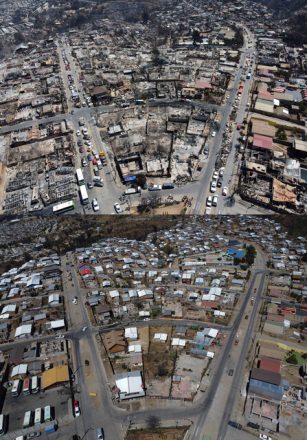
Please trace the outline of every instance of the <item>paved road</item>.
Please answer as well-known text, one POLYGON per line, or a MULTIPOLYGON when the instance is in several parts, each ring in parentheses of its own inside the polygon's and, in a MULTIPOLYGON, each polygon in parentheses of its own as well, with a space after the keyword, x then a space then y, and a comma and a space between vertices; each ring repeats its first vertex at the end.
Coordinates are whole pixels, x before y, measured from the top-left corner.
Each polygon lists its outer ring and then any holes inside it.
MULTIPOLYGON (((229 191, 229 195, 233 193, 234 181, 233 183, 234 178, 238 175, 240 164, 238 161, 236 145, 238 144, 240 134, 240 130, 237 130, 237 124, 242 124, 244 118, 247 113, 246 107, 247 107, 250 95, 250 91, 253 81, 256 64, 255 59, 252 62, 250 59, 250 66, 245 68, 247 71, 251 71, 251 77, 247 78, 244 74, 244 88, 238 107, 234 130, 231 143, 232 147, 227 160, 224 173, 223 182, 223 186, 228 186, 229 191)), ((242 54, 240 62, 243 67, 248 61, 252 55, 255 55, 254 46, 255 43, 252 35, 248 32, 246 38, 253 40, 253 47, 245 49, 244 53, 242 54)), ((214 213, 223 214, 228 213, 227 207, 228 203, 227 198, 222 196, 221 191, 218 200, 218 204, 214 213)), ((242 69, 240 69, 241 73, 242 69)))
MULTIPOLYGON (((224 111, 223 111, 219 129, 210 147, 208 163, 199 181, 199 188, 193 212, 195 214, 202 214, 205 210, 206 199, 209 192, 210 184, 215 165, 216 158, 223 142, 223 137, 235 100, 240 83, 243 68, 239 67, 233 80, 232 88, 229 94, 230 95, 224 107, 224 111)), ((228 161, 225 172, 225 177, 224 182, 228 181, 232 173, 234 160, 234 153, 232 153, 231 160, 228 161)), ((246 38, 245 36, 245 41, 240 58, 239 66, 243 66, 245 62, 247 54, 252 50, 247 47, 246 38)), ((246 104, 242 98, 240 105, 240 113, 244 114, 246 104)), ((213 194, 217 196, 217 193, 213 194)))
MULTIPOLYGON (((224 347, 222 356, 219 361, 219 365, 215 372, 213 380, 210 387, 206 393, 204 401, 202 406, 203 410, 195 425, 194 430, 189 439, 198 440, 206 425, 206 420, 218 389, 226 365, 230 354, 239 328, 247 306, 254 291, 254 286, 257 277, 261 276, 264 280, 265 275, 260 271, 255 271, 251 280, 250 286, 235 320, 233 327, 226 344, 224 347)), ((242 377, 240 376, 239 367, 246 355, 243 349, 240 357, 234 365, 236 382, 233 382, 231 395, 236 394, 233 392, 242 377)), ((221 420, 225 421, 221 424, 221 429, 227 425, 229 419, 228 414, 233 404, 233 399, 231 399, 226 404, 221 420)), ((253 313, 256 314, 257 309, 261 296, 264 283, 262 281, 257 291, 257 295, 258 301, 255 301, 255 304, 253 308, 253 313)), ((244 336, 244 347, 250 343, 250 332, 244 336)), ((219 439, 224 438, 219 436, 219 439)), ((251 332, 253 328, 251 325, 251 332)))

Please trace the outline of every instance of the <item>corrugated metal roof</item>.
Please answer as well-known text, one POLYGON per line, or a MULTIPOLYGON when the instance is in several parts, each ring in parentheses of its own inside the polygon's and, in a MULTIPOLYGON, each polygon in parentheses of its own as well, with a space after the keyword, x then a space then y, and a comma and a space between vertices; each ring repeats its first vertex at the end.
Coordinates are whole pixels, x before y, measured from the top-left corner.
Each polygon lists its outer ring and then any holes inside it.
POLYGON ((63 365, 61 366, 55 367, 48 370, 42 373, 41 382, 41 388, 44 389, 57 384, 57 383, 61 383, 66 382, 69 380, 69 372, 68 367, 67 365, 63 365))
POLYGON ((257 380, 277 385, 280 385, 281 381, 281 374, 270 371, 265 370, 261 368, 253 368, 252 372, 251 373, 251 378, 257 380))
POLYGON ((281 364, 280 360, 264 356, 264 357, 261 358, 260 363, 260 368, 264 370, 272 372, 277 373, 279 374, 281 370, 281 364))

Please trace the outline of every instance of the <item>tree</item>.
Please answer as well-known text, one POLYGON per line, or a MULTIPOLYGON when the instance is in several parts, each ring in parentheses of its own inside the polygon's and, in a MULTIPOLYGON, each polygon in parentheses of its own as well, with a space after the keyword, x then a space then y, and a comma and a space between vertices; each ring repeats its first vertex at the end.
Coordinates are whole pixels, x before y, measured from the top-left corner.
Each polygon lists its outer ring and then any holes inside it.
POLYGON ((146 420, 148 428, 152 430, 153 430, 157 429, 160 425, 160 420, 157 416, 153 415, 149 415, 151 416, 148 416, 147 420, 146 420))
POLYGON ((287 136, 284 128, 283 127, 279 127, 276 132, 276 137, 278 140, 285 141, 287 140, 287 136))
POLYGON ((252 265, 254 262, 256 254, 256 250, 254 246, 250 245, 246 248, 246 251, 245 260, 248 265, 252 265))
POLYGON ((202 42, 202 38, 200 34, 200 31, 198 29, 194 29, 192 33, 193 43, 195 45, 202 42))

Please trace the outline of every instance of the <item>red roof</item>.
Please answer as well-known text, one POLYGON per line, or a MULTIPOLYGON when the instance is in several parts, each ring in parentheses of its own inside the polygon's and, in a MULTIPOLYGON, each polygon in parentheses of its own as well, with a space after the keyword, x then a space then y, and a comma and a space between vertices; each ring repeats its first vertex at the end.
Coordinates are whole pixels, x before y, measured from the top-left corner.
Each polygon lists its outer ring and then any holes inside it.
POLYGON ((93 272, 89 269, 82 269, 84 270, 80 270, 80 274, 83 275, 91 274, 93 272))
POLYGON ((259 148, 265 149, 269 149, 269 150, 273 149, 273 141, 272 137, 265 136, 257 134, 254 134, 253 141, 253 146, 259 148))
POLYGON ((210 82, 203 80, 197 80, 195 84, 195 88, 198 89, 211 89, 212 87, 210 83, 210 82))
POLYGON ((262 357, 260 361, 260 368, 264 370, 269 371, 276 373, 280 373, 281 369, 281 364, 280 360, 268 357, 262 357))
POLYGON ((203 300, 202 303, 203 307, 207 309, 213 309, 217 308, 218 304, 218 302, 214 301, 207 300, 209 301, 203 300))
POLYGON ((273 101, 274 99, 274 98, 270 92, 266 91, 262 91, 258 93, 258 98, 261 99, 273 101))

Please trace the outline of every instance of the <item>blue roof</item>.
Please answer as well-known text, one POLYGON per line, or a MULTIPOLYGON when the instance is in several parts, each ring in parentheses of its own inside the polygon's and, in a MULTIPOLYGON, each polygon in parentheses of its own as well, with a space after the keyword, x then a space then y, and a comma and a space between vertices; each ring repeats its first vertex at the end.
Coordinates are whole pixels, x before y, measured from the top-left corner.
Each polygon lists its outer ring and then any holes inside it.
POLYGON ((131 182, 136 180, 136 176, 126 176, 125 178, 124 176, 124 181, 127 182, 131 182))

